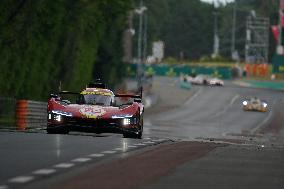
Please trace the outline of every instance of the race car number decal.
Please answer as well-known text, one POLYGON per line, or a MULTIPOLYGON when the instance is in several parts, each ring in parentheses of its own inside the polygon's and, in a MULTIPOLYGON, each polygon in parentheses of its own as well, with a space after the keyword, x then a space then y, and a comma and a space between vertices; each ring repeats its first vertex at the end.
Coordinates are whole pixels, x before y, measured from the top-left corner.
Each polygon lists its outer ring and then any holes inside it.
POLYGON ((95 106, 86 106, 82 108, 79 111, 81 114, 88 118, 92 118, 96 119, 96 118, 105 114, 105 110, 103 108, 95 106))

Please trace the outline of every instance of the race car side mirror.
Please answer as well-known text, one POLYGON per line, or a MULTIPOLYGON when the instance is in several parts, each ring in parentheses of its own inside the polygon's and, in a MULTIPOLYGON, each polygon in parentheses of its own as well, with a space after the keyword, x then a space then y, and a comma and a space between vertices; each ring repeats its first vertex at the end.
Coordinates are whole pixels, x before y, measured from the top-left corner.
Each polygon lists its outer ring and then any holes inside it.
POLYGON ((134 99, 134 102, 141 103, 143 101, 140 99, 134 99))
POLYGON ((50 94, 50 98, 58 98, 60 97, 56 94, 50 94))

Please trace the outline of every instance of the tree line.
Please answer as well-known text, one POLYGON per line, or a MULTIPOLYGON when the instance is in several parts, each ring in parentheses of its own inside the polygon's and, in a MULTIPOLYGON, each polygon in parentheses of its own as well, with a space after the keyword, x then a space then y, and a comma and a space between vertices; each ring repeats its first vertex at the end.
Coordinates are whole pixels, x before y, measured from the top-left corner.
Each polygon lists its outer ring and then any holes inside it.
MULTIPOLYGON (((230 59, 231 55, 231 45, 233 17, 234 2, 230 2, 225 4, 221 4, 217 7, 211 4, 197 0, 144 0, 144 4, 148 7, 149 23, 149 41, 160 40, 165 41, 165 51, 167 56, 173 57, 178 59, 182 54, 185 59, 190 60, 199 60, 204 56, 210 56, 213 51, 214 25, 214 14, 217 14, 218 20, 217 24, 220 41, 220 54, 227 59, 230 59)), ((246 19, 253 10, 258 17, 269 17, 271 25, 277 24, 278 20, 278 12, 279 0, 236 0, 236 49, 242 57, 244 56, 246 28, 246 19)), ((270 31, 270 57, 272 56, 275 50, 275 41, 270 31)), ((148 53, 151 53, 151 46, 149 45, 148 53)))
MULTIPOLYGON (((128 28, 127 21, 129 17, 129 13, 139 6, 140 0, 42 0, 1 0, 0 8, 0 96, 9 96, 20 98, 43 100, 47 98, 49 93, 57 91, 60 85, 62 89, 79 91, 86 83, 99 77, 112 86, 119 82, 126 72, 122 60, 123 55, 122 40, 123 32, 128 28)), ((220 39, 220 52, 222 56, 230 57, 230 46, 233 3, 228 3, 217 8, 211 4, 196 0, 144 0, 144 4, 147 8, 148 20, 148 54, 151 53, 151 42, 161 40, 165 42, 165 52, 166 56, 179 58, 182 53, 183 59, 198 60, 204 56, 210 56, 213 48, 213 40, 214 12, 218 11, 218 23, 220 39)), ((265 16, 270 18, 272 24, 276 24, 278 19, 277 9, 279 0, 236 0, 237 6, 236 49, 242 54, 244 47, 245 19, 251 10, 255 10, 258 16, 265 16)), ((137 36, 138 27, 138 16, 133 17, 133 26, 137 36)), ((133 45, 133 56, 137 51, 137 37, 132 37, 133 45)), ((270 57, 274 51, 275 42, 271 36, 270 51, 270 57)))
POLYGON ((49 1, 51 0, 2 0, 0 4, 0 79, 0 96, 10 96, 18 98, 24 98, 42 100, 46 99, 51 92, 56 92, 60 84, 62 89, 69 90, 80 90, 90 81, 97 77, 103 77, 103 79, 113 85, 121 78, 123 71, 121 64, 121 59, 123 52, 121 46, 122 34, 126 27, 126 22, 129 10, 134 6, 132 0, 61 0, 49 1))

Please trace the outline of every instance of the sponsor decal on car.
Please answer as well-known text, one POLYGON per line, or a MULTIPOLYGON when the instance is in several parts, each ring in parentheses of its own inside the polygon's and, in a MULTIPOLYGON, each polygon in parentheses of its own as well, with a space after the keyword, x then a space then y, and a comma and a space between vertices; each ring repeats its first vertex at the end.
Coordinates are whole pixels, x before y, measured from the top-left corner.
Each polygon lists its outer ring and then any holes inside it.
POLYGON ((102 107, 98 106, 85 106, 79 110, 80 113, 87 118, 91 118, 96 119, 96 118, 101 116, 105 114, 106 112, 102 107))
POLYGON ((90 95, 88 94, 97 95, 109 96, 113 95, 109 92, 97 91, 83 91, 79 94, 86 95, 90 95))

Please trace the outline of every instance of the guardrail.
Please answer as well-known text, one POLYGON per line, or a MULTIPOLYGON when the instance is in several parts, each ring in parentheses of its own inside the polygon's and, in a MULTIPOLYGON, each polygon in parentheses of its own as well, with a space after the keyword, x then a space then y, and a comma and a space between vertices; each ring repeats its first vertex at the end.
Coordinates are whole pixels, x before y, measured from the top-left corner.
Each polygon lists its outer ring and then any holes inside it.
POLYGON ((27 100, 18 100, 16 106, 16 126, 18 130, 24 130, 30 128, 39 128, 46 127, 47 123, 47 103, 35 101, 27 100))

